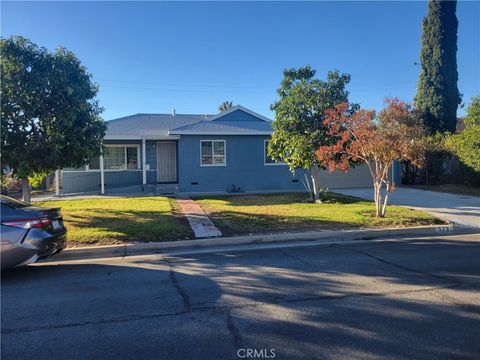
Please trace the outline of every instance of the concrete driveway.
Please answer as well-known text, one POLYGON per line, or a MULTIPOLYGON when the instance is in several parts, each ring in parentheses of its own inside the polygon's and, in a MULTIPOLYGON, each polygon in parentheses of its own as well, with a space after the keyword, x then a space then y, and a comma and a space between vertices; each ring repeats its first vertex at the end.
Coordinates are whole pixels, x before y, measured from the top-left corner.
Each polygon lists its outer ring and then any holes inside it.
MULTIPOLYGON (((398 188, 394 193, 390 194, 389 204, 400 205, 422 210, 442 219, 464 226, 480 228, 480 198, 472 196, 460 195, 407 188, 398 188)), ((332 189, 332 191, 343 194, 373 200, 373 192, 372 188, 355 188, 353 189, 332 189)))

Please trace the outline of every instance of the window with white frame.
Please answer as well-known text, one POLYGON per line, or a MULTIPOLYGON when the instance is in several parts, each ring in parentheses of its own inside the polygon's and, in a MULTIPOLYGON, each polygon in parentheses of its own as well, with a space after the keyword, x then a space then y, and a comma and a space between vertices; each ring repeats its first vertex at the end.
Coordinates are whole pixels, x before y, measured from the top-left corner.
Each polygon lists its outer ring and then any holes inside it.
MULTIPOLYGON (((103 155, 104 163, 104 170, 131 170, 140 169, 140 149, 139 145, 105 145, 105 151, 103 155)), ((91 160, 88 169, 91 170, 100 170, 100 164, 99 159, 98 157, 91 160)))
POLYGON ((217 166, 226 165, 225 148, 225 140, 201 140, 201 166, 217 166))
POLYGON ((271 140, 265 140, 264 143, 264 164, 267 165, 285 165, 286 163, 279 159, 275 159, 269 156, 268 153, 268 145, 270 141, 271 140))

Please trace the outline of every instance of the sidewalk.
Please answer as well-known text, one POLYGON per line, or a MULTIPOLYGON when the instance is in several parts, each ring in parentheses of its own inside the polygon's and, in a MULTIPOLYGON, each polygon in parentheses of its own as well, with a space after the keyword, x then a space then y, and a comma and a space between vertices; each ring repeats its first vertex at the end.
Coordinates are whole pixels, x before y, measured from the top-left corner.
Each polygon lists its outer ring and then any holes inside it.
POLYGON ((180 206, 182 212, 187 219, 194 233, 196 238, 220 237, 223 234, 216 227, 207 215, 199 205, 189 198, 177 198, 177 201, 180 206))
POLYGON ((442 225, 438 226, 423 226, 404 228, 376 229, 325 231, 294 233, 288 233, 230 237, 225 237, 206 239, 140 243, 129 243, 121 245, 116 245, 74 248, 68 248, 61 253, 43 261, 65 261, 89 259, 134 256, 146 254, 162 253, 200 249, 214 249, 220 247, 260 244, 283 244, 289 242, 293 244, 307 243, 320 240, 327 245, 338 243, 346 243, 350 241, 372 241, 376 239, 401 237, 402 239, 421 236, 435 236, 441 234, 463 234, 476 233, 475 229, 461 227, 455 228, 451 225, 442 225))

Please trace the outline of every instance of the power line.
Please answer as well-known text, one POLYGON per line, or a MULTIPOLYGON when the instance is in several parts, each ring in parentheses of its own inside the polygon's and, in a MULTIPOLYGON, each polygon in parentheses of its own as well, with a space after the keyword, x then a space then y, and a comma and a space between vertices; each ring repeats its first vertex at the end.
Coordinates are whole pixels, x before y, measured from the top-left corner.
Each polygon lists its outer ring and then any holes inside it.
MULTIPOLYGON (((148 85, 164 87, 174 87, 179 88, 183 87, 188 88, 198 87, 203 88, 221 88, 244 89, 272 89, 272 86, 260 85, 254 85, 256 86, 248 85, 239 85, 201 84, 200 85, 194 84, 170 83, 156 82, 134 81, 121 80, 103 79, 96 79, 97 81, 114 82, 112 83, 139 85, 148 85)), ((273 88, 277 87, 275 85, 273 88)))

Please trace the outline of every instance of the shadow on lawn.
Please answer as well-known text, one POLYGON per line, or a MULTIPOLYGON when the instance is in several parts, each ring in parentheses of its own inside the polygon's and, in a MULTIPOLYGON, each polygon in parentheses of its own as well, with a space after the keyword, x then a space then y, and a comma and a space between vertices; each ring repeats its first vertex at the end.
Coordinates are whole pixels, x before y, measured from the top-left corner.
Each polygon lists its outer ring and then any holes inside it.
MULTIPOLYGON (((420 216, 416 217, 412 215, 407 217, 400 215, 401 219, 390 215, 381 219, 376 219, 373 210, 368 212, 360 211, 354 214, 356 223, 351 218, 344 221, 337 221, 316 215, 315 219, 309 219, 304 216, 296 216, 292 214, 288 216, 259 214, 249 214, 242 212, 223 210, 225 211, 211 211, 207 213, 214 223, 222 232, 225 236, 244 234, 266 234, 282 232, 318 231, 325 230, 345 230, 365 228, 385 227, 401 227, 431 224, 433 222, 420 216)), ((433 223, 443 224, 444 222, 440 220, 434 220, 433 223)))
POLYGON ((134 241, 158 241, 191 238, 194 236, 186 218, 180 214, 176 213, 156 211, 124 210, 117 210, 105 209, 99 214, 88 215, 72 214, 65 218, 65 222, 68 230, 69 225, 73 225, 73 229, 69 229, 71 235, 76 229, 83 230, 91 230, 92 232, 105 233, 97 239, 92 238, 85 241, 75 241, 76 235, 73 239, 73 243, 95 243, 109 241, 123 242, 134 241))
MULTIPOLYGON (((219 200, 224 201, 227 205, 235 207, 236 206, 258 206, 281 205, 288 205, 298 203, 312 204, 308 201, 309 197, 307 193, 279 193, 274 194, 259 194, 261 195, 249 194, 223 195, 215 196, 204 196, 194 197, 194 200, 219 200)), ((326 200, 330 202, 333 198, 338 204, 350 204, 362 202, 368 203, 369 201, 354 197, 333 193, 328 193, 326 200)))

